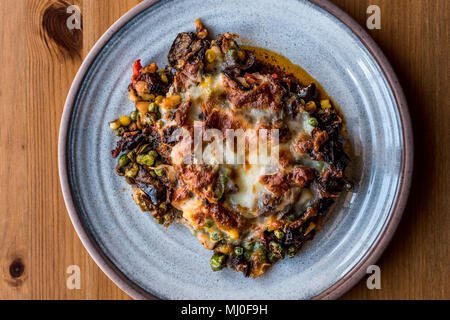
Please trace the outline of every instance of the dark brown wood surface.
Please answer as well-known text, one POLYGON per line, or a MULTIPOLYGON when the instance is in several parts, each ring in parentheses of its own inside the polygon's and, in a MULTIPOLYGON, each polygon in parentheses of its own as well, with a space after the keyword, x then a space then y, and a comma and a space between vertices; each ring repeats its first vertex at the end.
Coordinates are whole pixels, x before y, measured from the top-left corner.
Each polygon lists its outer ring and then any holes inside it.
MULTIPOLYGON (((0 144, 3 152, 0 166, 0 299, 129 299, 96 265, 84 249, 69 220, 61 193, 57 168, 57 144, 59 125, 65 99, 73 79, 83 59, 103 32, 122 15, 140 1, 134 0, 80 0, 76 1, 36 0, 1 0, 0 5, 0 115, 0 144), (81 7, 83 23, 82 31, 69 31, 66 27, 66 6, 75 3, 81 7), (81 267, 81 289, 69 290, 66 286, 66 268, 72 264, 81 267)), ((365 278, 342 298, 351 299, 450 299, 450 293, 450 208, 450 133, 449 36, 450 0, 332 0, 365 27, 368 15, 365 11, 370 4, 377 4, 381 9, 381 29, 369 31, 390 60, 400 79, 407 97, 414 127, 415 145, 415 169, 410 199, 396 235, 378 263, 381 269, 382 290, 367 290, 365 278)))

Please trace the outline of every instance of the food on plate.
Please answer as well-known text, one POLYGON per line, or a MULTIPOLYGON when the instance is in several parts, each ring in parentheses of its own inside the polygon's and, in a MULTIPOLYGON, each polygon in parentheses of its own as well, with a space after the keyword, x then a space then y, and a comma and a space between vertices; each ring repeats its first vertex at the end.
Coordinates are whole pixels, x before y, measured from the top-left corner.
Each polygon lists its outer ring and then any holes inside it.
POLYGON ((331 100, 316 82, 307 77, 301 79, 288 68, 277 63, 284 60, 266 50, 241 46, 237 44, 238 35, 226 32, 212 40, 202 22, 196 19, 196 32, 179 32, 168 53, 168 65, 160 69, 154 61, 144 66, 139 59, 133 63, 131 82, 128 88, 128 98, 136 105, 132 112, 108 123, 119 139, 111 155, 117 159, 116 173, 121 176, 132 186, 132 198, 142 210, 151 214, 160 225, 169 226, 173 221, 185 224, 206 249, 214 251, 210 263, 212 270, 216 271, 228 266, 248 276, 258 277, 281 258, 295 256, 305 242, 311 239, 321 227, 324 215, 343 189, 350 186, 343 174, 350 160, 345 149, 344 119, 331 100))

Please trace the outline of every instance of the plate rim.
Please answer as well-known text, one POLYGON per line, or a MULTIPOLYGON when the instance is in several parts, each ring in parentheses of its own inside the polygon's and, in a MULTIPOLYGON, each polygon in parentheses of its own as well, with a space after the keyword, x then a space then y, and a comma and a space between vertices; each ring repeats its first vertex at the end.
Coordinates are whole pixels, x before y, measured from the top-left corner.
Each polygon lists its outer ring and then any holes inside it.
MULTIPOLYGON (((390 63, 380 48, 366 31, 348 14, 328 0, 307 0, 335 17, 347 27, 359 40, 375 60, 386 79, 395 99, 400 118, 403 148, 401 158, 401 168, 396 201, 392 204, 391 215, 372 246, 362 258, 339 280, 327 289, 316 295, 311 299, 337 299, 355 285, 366 274, 365 269, 377 261, 391 240, 400 221, 408 199, 412 178, 414 149, 412 127, 407 101, 399 81, 390 63)), ((58 165, 61 188, 66 207, 71 221, 83 245, 100 269, 123 291, 135 299, 159 299, 136 284, 120 271, 101 249, 83 223, 73 197, 68 171, 67 146, 71 116, 77 96, 87 72, 99 53, 108 42, 122 27, 136 16, 161 0, 144 0, 126 13, 110 26, 94 45, 85 58, 74 79, 66 99, 60 124, 58 144, 58 165)))

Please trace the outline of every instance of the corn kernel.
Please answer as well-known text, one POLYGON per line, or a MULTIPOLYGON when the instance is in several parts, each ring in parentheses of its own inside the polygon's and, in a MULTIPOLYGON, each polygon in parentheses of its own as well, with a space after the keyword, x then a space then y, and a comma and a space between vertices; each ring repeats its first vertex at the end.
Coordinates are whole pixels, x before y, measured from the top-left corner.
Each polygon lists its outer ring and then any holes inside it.
POLYGON ((181 97, 178 95, 174 95, 173 96, 165 97, 161 103, 162 105, 165 109, 171 109, 175 107, 180 104, 181 100, 181 97))
POLYGON ((119 128, 120 126, 120 122, 117 120, 109 122, 109 125, 110 129, 115 130, 119 128))
POLYGON ((140 102, 136 103, 136 109, 143 115, 148 112, 148 108, 150 104, 150 102, 140 102))
POLYGON ((160 95, 155 98, 155 102, 158 104, 161 103, 164 98, 164 97, 160 95))
POLYGON ((209 49, 205 52, 205 56, 208 62, 210 63, 214 62, 214 61, 216 58, 216 54, 213 49, 209 49))
POLYGON ((131 118, 127 116, 121 116, 119 119, 120 124, 123 126, 128 126, 131 122, 131 118))
POLYGON ((323 109, 327 109, 331 108, 331 105, 330 100, 326 99, 327 100, 321 100, 320 105, 321 103, 321 108, 323 109))

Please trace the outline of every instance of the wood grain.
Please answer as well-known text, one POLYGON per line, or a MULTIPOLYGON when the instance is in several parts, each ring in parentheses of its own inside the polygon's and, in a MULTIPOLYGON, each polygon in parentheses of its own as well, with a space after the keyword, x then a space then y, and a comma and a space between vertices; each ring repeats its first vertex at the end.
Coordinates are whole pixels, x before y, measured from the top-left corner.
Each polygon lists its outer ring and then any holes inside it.
MULTIPOLYGON (((75 233, 67 214, 60 190, 57 166, 57 144, 59 125, 65 99, 73 79, 82 61, 97 40, 114 21, 140 1, 134 0, 89 0, 67 1, 45 0, 1 0, 0 5, 0 61, 2 68, 0 75, 0 144, 4 152, 0 168, 0 299, 130 299, 106 277, 89 256, 75 233), (66 16, 61 8, 71 4, 79 5, 82 12, 83 26, 81 31, 68 32, 64 29, 66 16), (66 267, 77 264, 81 269, 81 290, 69 290, 66 286, 66 267)), ((411 196, 401 224, 392 242, 378 263, 382 273, 382 290, 367 290, 364 280, 343 297, 346 299, 450 299, 449 235, 450 223, 450 143, 449 26, 450 0, 332 0, 364 26, 367 18, 366 8, 374 3, 381 7, 381 30, 369 31, 393 65, 401 81, 408 99, 415 135, 415 170, 411 196)))

